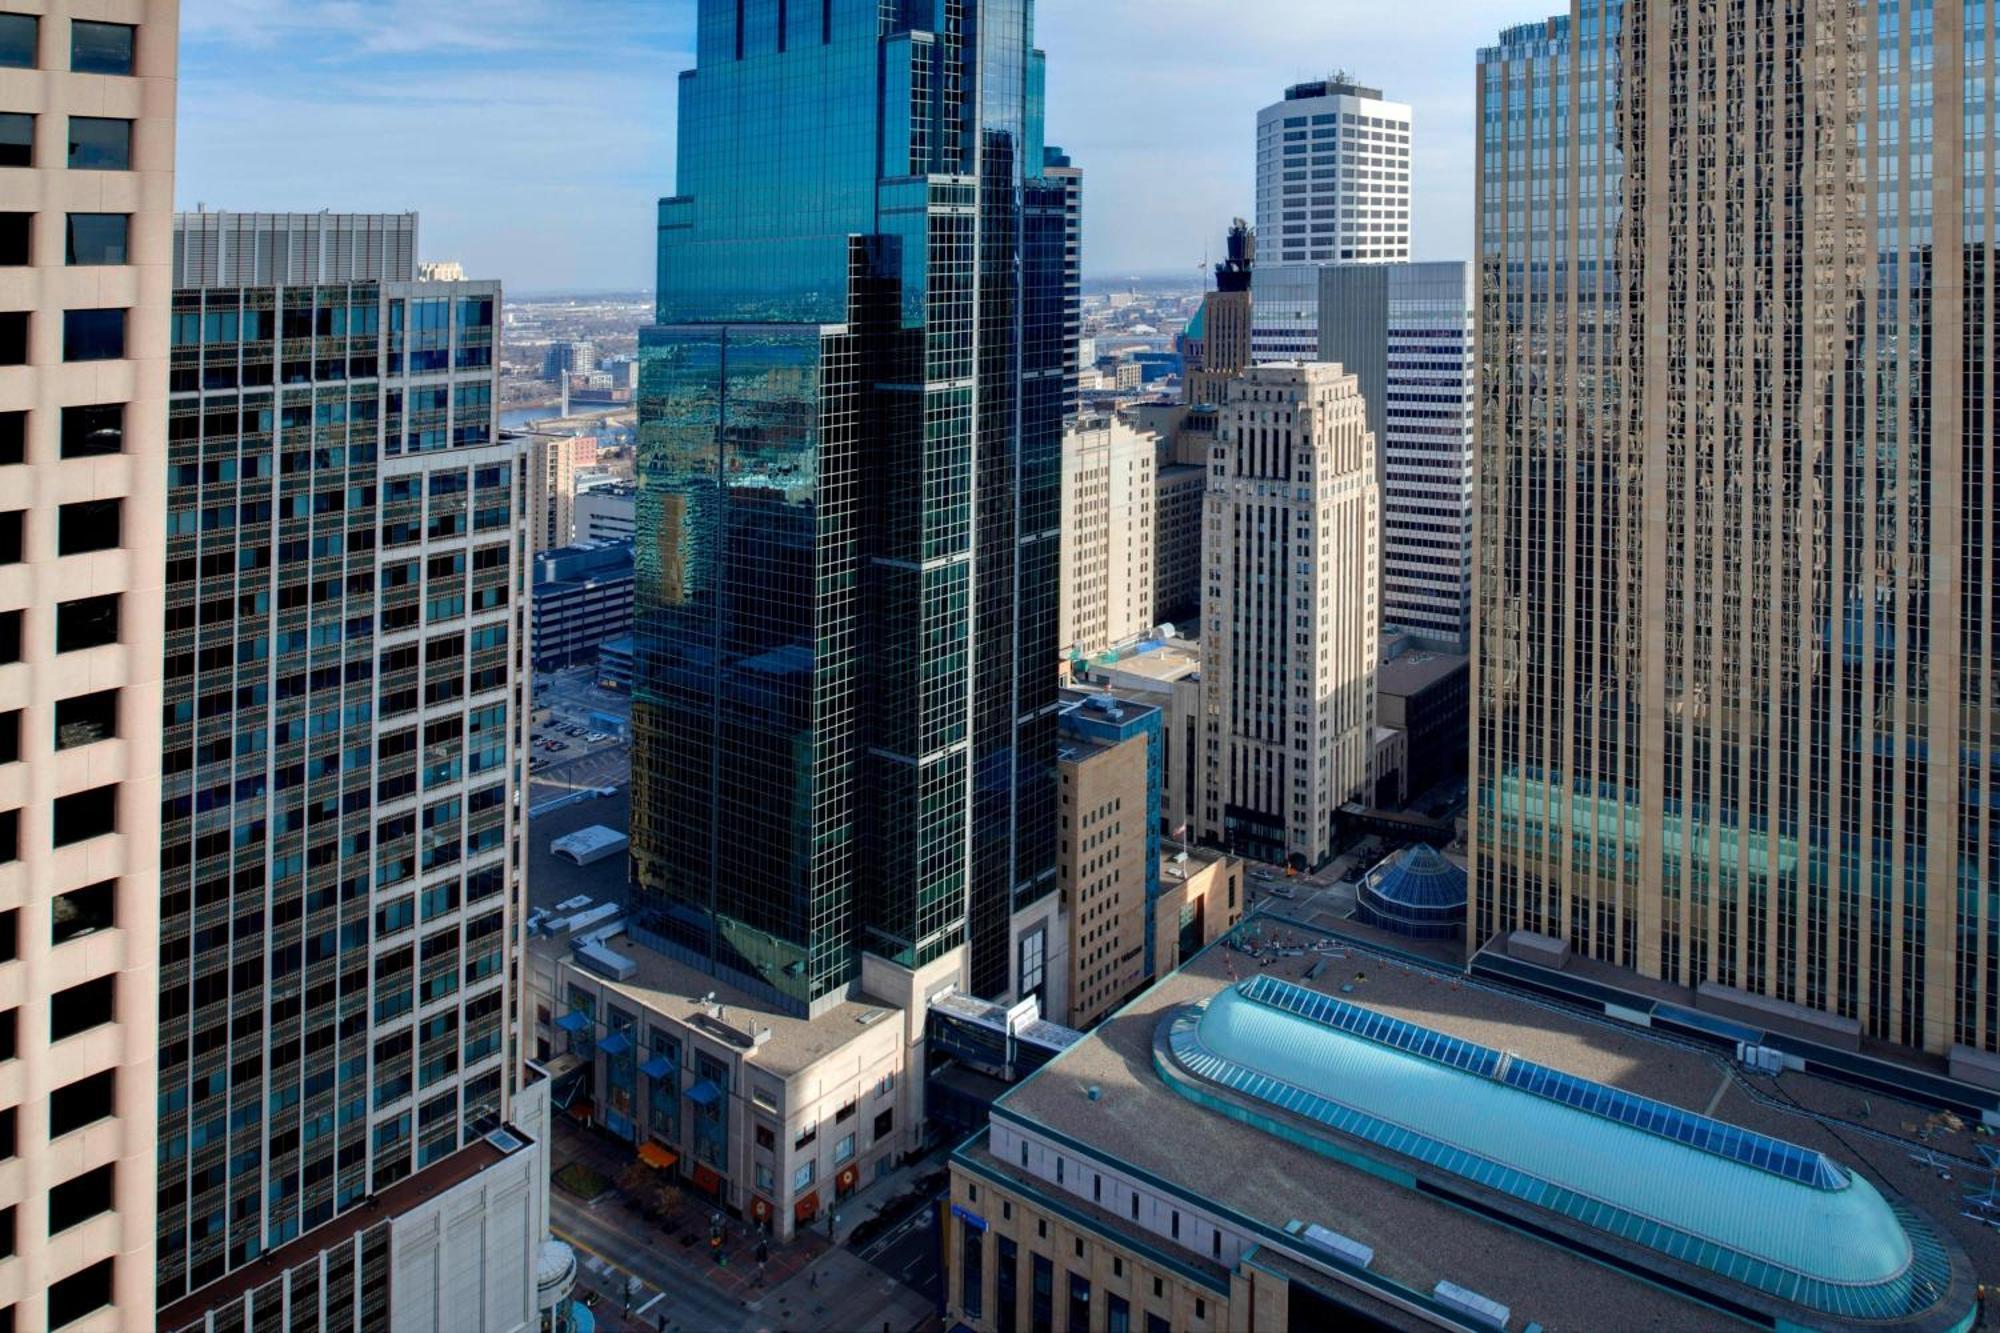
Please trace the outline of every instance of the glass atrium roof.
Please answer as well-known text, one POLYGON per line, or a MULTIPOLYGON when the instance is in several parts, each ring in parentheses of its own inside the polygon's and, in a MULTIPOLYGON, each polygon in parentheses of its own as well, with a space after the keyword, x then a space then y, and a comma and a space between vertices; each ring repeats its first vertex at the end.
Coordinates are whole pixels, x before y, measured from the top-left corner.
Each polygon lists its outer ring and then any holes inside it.
POLYGON ((1784 1301, 1845 1319, 1894 1320, 1922 1314, 1943 1299, 1952 1282, 1950 1257, 1927 1222, 1822 1154, 1390 1017, 1265 975, 1232 986, 1173 1018, 1156 1057, 1169 1084, 1193 1100, 1215 1104, 1203 1085, 1218 1085, 1289 1116, 1252 1116, 1253 1123, 1331 1156, 1352 1152, 1297 1121, 1338 1131, 1671 1258, 1686 1262, 1784 1301))
POLYGON ((1402 907, 1464 910, 1467 903, 1467 877, 1465 872, 1452 864, 1433 847, 1419 842, 1370 873, 1367 886, 1387 903, 1402 907))

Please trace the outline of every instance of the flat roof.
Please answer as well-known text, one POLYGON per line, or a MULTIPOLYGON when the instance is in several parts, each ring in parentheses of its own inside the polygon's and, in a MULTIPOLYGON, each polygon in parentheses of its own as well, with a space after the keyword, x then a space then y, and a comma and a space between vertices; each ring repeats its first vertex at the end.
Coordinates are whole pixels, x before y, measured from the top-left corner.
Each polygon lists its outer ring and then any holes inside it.
POLYGON ((1400 696, 1414 695, 1446 678, 1455 672, 1467 667, 1469 659, 1462 655, 1422 651, 1413 651, 1385 662, 1377 670, 1377 692, 1400 696))
POLYGON ((278 1279, 288 1270, 374 1226, 389 1221, 530 1146, 534 1140, 509 1124, 505 1127, 518 1143, 512 1150, 504 1150, 484 1135, 453 1153, 372 1196, 368 1196, 328 1222, 263 1255, 158 1312, 156 1327, 171 1332, 200 1324, 208 1312, 241 1301, 246 1294, 278 1279))
MULTIPOLYGON (((1612 1021, 1588 1016, 1439 968, 1429 968, 1306 925, 1267 916, 1246 922, 1231 936, 1263 943, 1257 957, 1220 943, 1146 991, 997 1103, 993 1115, 1066 1137, 1107 1161, 1155 1176, 1199 1201, 1279 1232, 1294 1220, 1325 1225, 1376 1250, 1372 1271, 1422 1293, 1447 1280, 1509 1305, 1519 1318, 1551 1329, 1740 1327, 1730 1316, 1581 1254, 1291 1144, 1187 1099, 1164 1083, 1155 1066, 1155 1039, 1163 1017, 1211 999, 1237 981, 1266 975, 1419 1026, 1796 1145, 1921 1209, 1930 1222, 1969 1253, 1975 1272, 2000 1272, 2000 1236, 1958 1215, 1963 1185, 1914 1160, 1914 1134, 1928 1112, 1800 1073, 1787 1073, 1771 1093, 1744 1081, 1715 1053, 1612 1021), (1880 1133, 1900 1126, 1912 1141, 1884 1144, 1880 1133), (1795 1099, 1834 1121, 1834 1128, 1781 1099, 1795 1099)), ((977 1140, 964 1151, 982 1169, 1007 1172, 977 1140)), ((1973 1155, 1969 1132, 1945 1150, 1973 1155)), ((1158 1245, 1157 1234, 1133 1231, 1134 1242, 1158 1245)), ((1114 1232, 1129 1225, 1107 1217, 1114 1232)))
POLYGON ((1091 679, 1109 678, 1115 687, 1119 676, 1169 683, 1199 672, 1201 663, 1198 647, 1194 643, 1183 640, 1169 640, 1162 646, 1141 651, 1123 651, 1117 660, 1106 662, 1097 656, 1090 660, 1091 679))
POLYGON ((901 1007, 867 997, 844 1002, 813 1020, 788 1013, 713 975, 648 948, 621 933, 599 946, 633 963, 636 970, 622 982, 602 975, 578 963, 565 939, 530 938, 527 948, 543 957, 571 963, 579 973, 598 982, 606 992, 623 995, 637 1007, 670 1018, 739 1051, 746 1062, 786 1080, 885 1023, 901 1026, 901 1007), (715 1022, 701 998, 712 992, 724 1011, 720 1025, 715 1022), (768 1027, 772 1037, 761 1046, 746 1045, 747 1034, 768 1027))

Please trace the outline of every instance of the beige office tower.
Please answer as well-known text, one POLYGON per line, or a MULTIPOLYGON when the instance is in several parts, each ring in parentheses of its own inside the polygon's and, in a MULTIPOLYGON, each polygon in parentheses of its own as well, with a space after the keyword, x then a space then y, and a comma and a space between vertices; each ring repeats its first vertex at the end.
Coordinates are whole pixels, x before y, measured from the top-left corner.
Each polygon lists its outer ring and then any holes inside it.
POLYGON ((1996 452, 1995 73, 1992 5, 1793 0, 1715 17, 1703 5, 1582 0, 1567 15, 1509 30, 1479 58, 1480 407, 1476 551, 1473 944, 1522 927, 1718 1003, 1791 1014, 1842 1040, 1881 1039, 1979 1064, 2000 1033, 2000 636, 1991 590, 2000 585, 2000 452, 1996 452))
POLYGON ((0 1328, 148 1328, 153 1305, 155 1096, 165 440, 177 23, 173 0, 46 0, 27 12, 0 12, 0 510, 0 800, 0 1089, 0 1210, 9 1257, 0 1267, 0 1328))
POLYGON ((1084 416, 1066 427, 1062 441, 1061 542, 1058 639, 1066 653, 1092 655, 1145 634, 1154 624, 1155 492, 1158 440, 1115 416, 1084 416))
POLYGON ((1210 465, 1204 512, 1202 618, 1205 789, 1200 806, 1200 834, 1252 858, 1316 867, 1332 854, 1333 814, 1366 786, 1369 772, 1379 631, 1378 469, 1357 381, 1335 364, 1272 363, 1251 368, 1231 383, 1210 465))

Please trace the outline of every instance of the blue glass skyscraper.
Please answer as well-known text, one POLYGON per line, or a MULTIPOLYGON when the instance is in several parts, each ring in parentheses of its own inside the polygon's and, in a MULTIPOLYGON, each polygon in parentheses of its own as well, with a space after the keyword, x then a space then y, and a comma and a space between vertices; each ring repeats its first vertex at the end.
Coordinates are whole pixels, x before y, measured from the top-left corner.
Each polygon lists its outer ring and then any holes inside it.
POLYGON ((964 983, 986 995, 1010 990, 1012 914, 1054 890, 1059 439, 1075 349, 1075 173, 1042 140, 1043 55, 1033 48, 1033 0, 700 0, 696 68, 681 74, 677 194, 660 202, 658 323, 641 333, 633 841, 637 935, 802 1012, 845 993, 866 951, 914 969, 967 947, 964 983))

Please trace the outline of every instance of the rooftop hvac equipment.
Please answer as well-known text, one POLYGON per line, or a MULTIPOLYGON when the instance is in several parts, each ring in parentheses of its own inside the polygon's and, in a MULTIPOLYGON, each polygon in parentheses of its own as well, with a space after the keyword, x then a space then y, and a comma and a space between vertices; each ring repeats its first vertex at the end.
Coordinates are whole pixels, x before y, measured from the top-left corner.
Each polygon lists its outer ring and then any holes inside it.
POLYGON ((586 943, 576 947, 575 956, 580 964, 592 972, 616 981, 628 980, 637 970, 637 963, 596 943, 586 943))
POLYGON ((1484 1326, 1500 1330, 1507 1329, 1511 1316, 1510 1308, 1477 1293, 1447 1281, 1440 1281, 1433 1289, 1433 1297, 1441 1304, 1484 1326))
POLYGON ((1317 1224, 1302 1224, 1295 1220, 1286 1229, 1307 1245, 1354 1266, 1365 1268, 1372 1263, 1374 1252, 1371 1247, 1317 1224))
POLYGON ((606 903, 571 916, 566 923, 558 919, 549 923, 552 930, 560 931, 565 928, 573 935, 589 931, 595 927, 619 917, 623 909, 614 903, 606 903))

